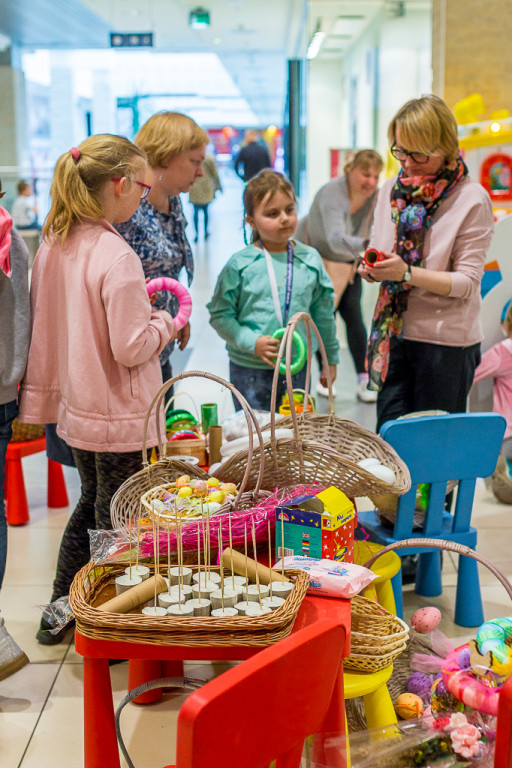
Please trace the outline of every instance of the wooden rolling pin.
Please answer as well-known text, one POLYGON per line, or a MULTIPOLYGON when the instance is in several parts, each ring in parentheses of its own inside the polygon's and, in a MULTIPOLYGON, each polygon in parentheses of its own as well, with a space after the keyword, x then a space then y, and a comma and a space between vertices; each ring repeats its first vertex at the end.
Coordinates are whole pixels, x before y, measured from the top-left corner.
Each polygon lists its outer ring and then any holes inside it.
MULTIPOLYGON (((278 571, 268 568, 260 563, 256 563, 253 559, 247 557, 247 572, 249 580, 254 583, 256 582, 256 566, 258 571, 259 580, 261 584, 268 585, 270 581, 283 582, 288 582, 292 580, 278 571)), ((236 574, 243 576, 246 574, 246 559, 244 555, 235 550, 228 547, 222 552, 222 563, 225 570, 231 572, 231 560, 233 563, 233 569, 236 574)))
POLYGON ((151 577, 113 598, 98 606, 98 610, 117 613, 128 613, 129 611, 142 605, 153 598, 155 593, 155 579, 156 581, 156 593, 159 594, 167 589, 167 585, 163 577, 159 573, 155 576, 151 577))

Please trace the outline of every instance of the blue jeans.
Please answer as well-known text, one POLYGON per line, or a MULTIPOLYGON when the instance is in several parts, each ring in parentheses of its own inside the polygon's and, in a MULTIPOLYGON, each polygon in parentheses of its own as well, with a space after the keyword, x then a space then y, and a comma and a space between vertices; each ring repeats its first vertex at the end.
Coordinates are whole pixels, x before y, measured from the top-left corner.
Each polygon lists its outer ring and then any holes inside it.
MULTIPOLYGON (((274 371, 270 369, 257 369, 240 366, 230 360, 230 381, 246 399, 252 408, 266 411, 270 411, 272 386, 274 371)), ((306 376, 306 365, 302 370, 292 377, 293 389, 304 389, 306 376)), ((280 406, 282 397, 286 390, 286 376, 280 375, 278 379, 276 409, 280 406)), ((237 399, 233 396, 235 408, 238 411, 241 407, 237 399)))
POLYGON ((0 589, 1 587, 6 567, 7 547, 7 530, 6 513, 4 499, 4 485, 6 456, 7 448, 12 436, 12 423, 17 414, 17 402, 15 400, 0 405, 0 589))

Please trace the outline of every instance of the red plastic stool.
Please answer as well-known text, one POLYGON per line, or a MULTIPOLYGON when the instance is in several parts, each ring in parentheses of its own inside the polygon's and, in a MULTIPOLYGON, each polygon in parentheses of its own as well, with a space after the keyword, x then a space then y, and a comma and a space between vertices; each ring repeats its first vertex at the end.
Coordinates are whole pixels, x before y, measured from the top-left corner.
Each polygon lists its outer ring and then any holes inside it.
MULTIPOLYGON (((24 442, 11 442, 7 447, 4 488, 5 492, 7 523, 11 525, 22 525, 29 522, 29 511, 21 459, 25 456, 46 450, 46 441, 43 437, 38 439, 24 442)), ((48 459, 47 503, 49 508, 65 507, 70 505, 61 464, 48 459)))

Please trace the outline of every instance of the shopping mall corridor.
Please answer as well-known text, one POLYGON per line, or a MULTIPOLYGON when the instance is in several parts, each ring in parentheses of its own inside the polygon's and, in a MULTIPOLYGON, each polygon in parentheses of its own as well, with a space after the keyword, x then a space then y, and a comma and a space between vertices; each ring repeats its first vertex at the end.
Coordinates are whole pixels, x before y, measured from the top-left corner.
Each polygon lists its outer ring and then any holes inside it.
MULTIPOLYGON (((66 468, 65 473, 70 499, 70 508, 49 510, 46 505, 46 460, 42 453, 23 459, 30 510, 30 523, 22 527, 10 528, 7 572, 0 604, 8 629, 29 657, 31 663, 13 676, 0 683, 0 765, 4 768, 83 768, 82 658, 75 653, 71 631, 63 644, 52 647, 38 645, 34 637, 41 617, 39 607, 49 599, 59 544, 63 529, 79 494, 77 470, 66 468)), ((223 192, 210 207, 210 237, 193 245, 196 265, 192 293, 194 305, 190 348, 173 356, 176 370, 206 370, 226 378, 228 367, 224 345, 209 325, 205 305, 211 295, 217 274, 229 256, 243 246, 241 201, 242 183, 230 169, 222 169, 223 192)), ((181 694, 165 695, 161 702, 144 707, 129 705, 123 712, 122 727, 127 747, 136 766, 158 768, 173 762, 176 714, 184 698, 181 694)), ((512 574, 510 552, 512 548, 512 529, 510 507, 498 504, 482 481, 478 485, 474 521, 479 530, 479 550, 510 578, 512 574)), ((337 383, 336 412, 373 429, 375 422, 375 406, 358 403, 355 398, 356 377, 339 326, 339 334, 342 345, 342 359, 337 383)), ((466 639, 468 635, 452 623, 456 575, 452 558, 445 555, 443 576, 444 596, 431 601, 445 612, 441 627, 449 637, 466 639)), ((510 609, 504 590, 487 570, 480 570, 486 618, 509 615, 510 609)), ((218 400, 221 418, 233 410, 228 393, 201 379, 187 380, 187 389, 196 403, 218 400)), ((119 703, 126 693, 127 663, 111 667, 115 704, 119 703)), ((189 662, 186 669, 189 676, 206 678, 222 671, 222 665, 189 662)), ((429 602, 415 596, 411 587, 405 587, 405 619, 409 618, 413 609, 429 602)), ((365 292, 364 304, 365 318, 371 313, 375 293, 365 292)), ((191 207, 185 203, 187 216, 191 222, 191 207)), ((194 234, 190 225, 189 238, 193 243, 194 234)))

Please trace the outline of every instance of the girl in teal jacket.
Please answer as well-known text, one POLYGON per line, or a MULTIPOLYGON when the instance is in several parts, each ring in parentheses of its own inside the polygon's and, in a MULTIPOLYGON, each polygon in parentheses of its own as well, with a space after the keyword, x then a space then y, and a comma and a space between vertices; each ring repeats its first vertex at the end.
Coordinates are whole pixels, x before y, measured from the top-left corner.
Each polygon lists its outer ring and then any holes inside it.
MULTIPOLYGON (((282 174, 269 170, 263 170, 247 184, 244 194, 244 215, 252 230, 252 243, 231 257, 219 275, 213 297, 208 306, 211 324, 225 341, 230 363, 230 380, 254 408, 269 410, 273 375, 273 367, 280 342, 272 337, 272 333, 284 325, 295 312, 309 312, 318 327, 325 346, 332 380, 335 380, 339 346, 336 336, 333 288, 318 251, 292 239, 297 223, 294 192, 290 183, 282 174)), ((305 367, 293 377, 293 388, 304 388, 306 372, 305 367)), ((278 403, 285 390, 285 377, 279 376, 278 403)), ((322 371, 321 382, 326 385, 326 371, 322 371)), ((305 337, 305 330, 299 326, 299 332, 305 337)))

